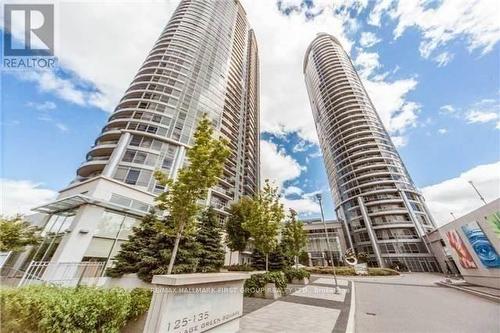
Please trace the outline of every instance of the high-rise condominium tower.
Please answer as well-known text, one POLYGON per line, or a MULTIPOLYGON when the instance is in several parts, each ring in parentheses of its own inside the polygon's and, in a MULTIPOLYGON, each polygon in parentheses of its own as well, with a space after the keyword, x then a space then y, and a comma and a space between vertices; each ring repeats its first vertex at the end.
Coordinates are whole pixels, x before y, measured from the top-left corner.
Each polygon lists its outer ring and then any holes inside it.
POLYGON ((149 210, 157 194, 165 189, 154 180, 154 170, 161 170, 173 178, 185 163, 186 150, 190 147, 198 120, 205 113, 212 119, 218 135, 228 140, 231 152, 218 185, 210 190, 207 200, 223 217, 228 203, 244 195, 252 195, 259 190, 259 64, 257 44, 254 33, 247 20, 245 12, 239 1, 182 0, 134 78, 78 170, 76 179, 61 192, 58 200, 36 210, 49 214, 48 230, 56 235, 47 239, 43 250, 37 259, 59 262, 101 261, 109 263, 140 217, 149 210))
POLYGON ((344 221, 349 245, 359 252, 366 252, 369 256, 369 264, 385 267, 400 263, 405 264, 411 271, 438 271, 437 265, 425 241, 425 234, 435 227, 421 194, 415 187, 400 157, 382 123, 350 59, 337 39, 327 34, 318 34, 306 51, 303 68, 307 89, 338 217, 344 221))

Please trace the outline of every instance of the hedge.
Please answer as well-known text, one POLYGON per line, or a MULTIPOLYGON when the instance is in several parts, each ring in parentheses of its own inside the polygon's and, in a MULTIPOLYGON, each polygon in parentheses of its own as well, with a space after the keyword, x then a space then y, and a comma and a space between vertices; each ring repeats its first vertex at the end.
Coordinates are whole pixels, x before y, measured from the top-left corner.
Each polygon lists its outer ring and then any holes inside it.
POLYGON ((304 278, 309 278, 311 274, 310 272, 306 270, 301 268, 301 269, 290 268, 285 270, 284 271, 285 276, 289 283, 290 282, 291 283, 294 279, 301 280, 304 278))
POLYGON ((287 285, 283 272, 279 271, 269 272, 258 274, 253 274, 250 278, 245 281, 244 288, 244 296, 248 296, 263 295, 265 286, 268 283, 274 283, 276 287, 280 290, 282 294, 285 294, 287 285))
POLYGON ((229 271, 255 271, 255 268, 248 264, 235 264, 231 265, 222 267, 226 269, 229 271))
POLYGON ((102 288, 82 287, 73 288, 49 286, 30 286, 22 288, 0 289, 1 322, 0 327, 2 332, 45 332, 49 333, 56 332, 118 332, 129 321, 137 318, 148 310, 152 294, 150 290, 139 288, 129 291, 119 288, 104 289, 102 288))
MULTIPOLYGON (((373 276, 382 276, 399 275, 399 272, 392 269, 386 268, 368 268, 368 275, 373 276)), ((335 267, 336 274, 340 276, 354 276, 356 275, 355 271, 353 267, 345 266, 335 267)), ((333 269, 330 267, 324 267, 321 266, 317 267, 307 267, 306 270, 314 274, 333 274, 333 269)))

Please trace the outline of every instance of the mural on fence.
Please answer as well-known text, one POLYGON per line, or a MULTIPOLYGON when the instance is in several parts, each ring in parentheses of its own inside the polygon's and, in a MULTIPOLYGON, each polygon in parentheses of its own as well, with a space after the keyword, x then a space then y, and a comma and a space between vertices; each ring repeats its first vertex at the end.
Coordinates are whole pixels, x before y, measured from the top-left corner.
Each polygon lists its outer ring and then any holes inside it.
POLYGON ((456 252, 459 258, 460 265, 464 268, 469 269, 473 269, 478 268, 472 257, 470 253, 466 247, 464 243, 456 231, 457 230, 451 230, 446 233, 449 242, 451 246, 456 252))
POLYGON ((465 224, 461 227, 469 242, 483 265, 488 268, 500 268, 500 258, 497 253, 495 249, 479 225, 476 221, 465 224))

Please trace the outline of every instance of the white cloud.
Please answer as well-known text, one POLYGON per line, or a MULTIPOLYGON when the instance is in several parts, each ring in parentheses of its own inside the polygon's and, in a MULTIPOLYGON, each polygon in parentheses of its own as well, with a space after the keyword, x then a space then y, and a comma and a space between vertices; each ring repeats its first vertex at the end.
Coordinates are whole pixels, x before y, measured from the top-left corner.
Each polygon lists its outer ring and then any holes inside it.
MULTIPOLYGON (((17 73, 18 77, 22 80, 33 82, 37 84, 38 89, 44 92, 48 92, 53 93, 60 98, 66 101, 82 106, 94 106, 107 111, 112 111, 112 106, 111 104, 104 95, 97 91, 88 91, 77 86, 76 82, 83 83, 80 79, 76 78, 70 79, 64 79, 56 75, 53 71, 44 70, 42 71, 34 71, 17 73)), ((54 104, 53 102, 45 102, 54 104)))
MULTIPOLYGON (((491 51, 493 47, 500 39, 500 25, 498 25, 498 17, 494 13, 498 13, 498 5, 496 1, 467 0, 444 0, 432 3, 426 0, 401 1, 389 0, 377 4, 370 16, 370 22, 375 25, 379 25, 382 13, 398 22, 394 32, 395 39, 399 37, 408 29, 412 27, 418 28, 422 34, 422 40, 420 44, 420 52, 423 57, 430 58, 438 48, 443 47, 454 40, 462 38, 466 40, 469 51, 478 50, 483 54, 491 51)), ((451 56, 441 54, 437 56, 442 60, 451 56)))
POLYGON ((440 128, 439 130, 438 128, 438 133, 440 134, 444 134, 443 135, 449 132, 448 131, 446 128, 440 128))
POLYGON ((54 124, 56 125, 55 126, 62 132, 68 132, 69 130, 69 129, 65 124, 58 122, 54 124))
POLYGON ((298 195, 300 195, 299 196, 303 194, 303 190, 300 188, 296 186, 290 186, 286 188, 285 188, 283 192, 285 196, 298 195))
POLYGON ((306 151, 315 146, 316 145, 312 143, 302 139, 293 147, 292 151, 295 153, 302 152, 306 151))
MULTIPOLYGON (((308 19, 304 7, 299 11, 293 11, 287 16, 279 12, 275 1, 265 0, 258 1, 252 0, 243 0, 242 2, 248 15, 248 19, 255 31, 259 47, 261 82, 261 130, 276 133, 283 133, 298 132, 301 138, 314 142, 318 141, 305 85, 302 69, 304 55, 309 44, 314 39, 318 32, 324 32, 332 34, 340 40, 344 48, 349 52, 353 42, 346 37, 346 31, 354 27, 353 21, 348 19, 348 15, 343 14, 347 8, 360 8, 364 3, 353 1, 315 1, 313 11, 321 14, 312 19, 308 19)), ((298 5, 300 2, 293 1, 288 5, 298 5)))
POLYGON ((391 136, 391 139, 394 145, 398 148, 400 148, 406 146, 408 142, 407 137, 403 136, 391 136))
MULTIPOLYGON (((145 3, 141 1, 125 2, 111 0, 106 2, 94 1, 55 1, 57 6, 56 25, 56 54, 60 67, 71 74, 69 78, 52 72, 32 72, 22 77, 35 83, 44 91, 51 92, 64 100, 83 106, 94 106, 109 112, 113 109, 162 30, 167 23, 179 0, 162 1, 154 0, 145 3), (110 24, 110 22, 127 22, 127 24, 110 24)), ((21 31, 16 29, 15 34, 21 31)))
POLYGON ((369 15, 368 19, 368 23, 375 26, 380 26, 381 22, 381 18, 382 14, 388 10, 391 7, 393 0, 383 0, 376 2, 376 3, 369 15))
POLYGON ((362 32, 361 35, 359 42, 362 47, 367 47, 365 48, 371 47, 377 44, 381 41, 381 39, 377 37, 375 33, 371 32, 362 32))
POLYGON ((319 213, 320 209, 319 204, 309 197, 305 197, 298 199, 293 199, 283 198, 282 201, 284 205, 287 210, 291 208, 298 212, 299 214, 306 215, 310 215, 314 213, 319 213))
POLYGON ((22 180, 0 179, 1 197, 1 205, 0 214, 9 215, 14 215, 18 213, 25 214, 29 214, 31 209, 55 199, 57 195, 57 192, 49 189, 43 188, 42 184, 34 183, 28 180, 22 180))
POLYGON ((354 64, 358 67, 358 71, 361 77, 367 78, 373 75, 377 69, 381 67, 379 60, 379 56, 377 53, 369 52, 359 52, 355 60, 354 59, 354 64))
POLYGON ((306 215, 319 212, 319 205, 314 201, 313 196, 316 193, 306 193, 300 188, 296 186, 289 186, 283 189, 283 183, 297 178, 305 168, 300 165, 297 161, 278 148, 279 147, 275 144, 261 139, 261 173, 262 179, 270 179, 271 182, 279 186, 283 194, 281 201, 287 210, 291 208, 295 210, 300 214, 306 215), (289 198, 289 196, 294 196, 294 198, 289 198))
POLYGON ((436 61, 438 65, 438 67, 442 67, 447 65, 454 57, 454 55, 449 53, 450 52, 443 52, 434 58, 435 63, 436 61))
POLYGON ((277 145, 268 141, 262 140, 260 142, 261 168, 261 176, 263 180, 268 179, 273 182, 281 188, 283 187, 284 182, 297 178, 301 173, 304 168, 294 159, 289 155, 287 155, 284 151, 279 149, 277 145))
POLYGON ((51 101, 46 101, 41 103, 33 102, 28 102, 26 105, 26 106, 31 107, 37 110, 42 111, 54 110, 57 107, 55 103, 51 101))
POLYGON ((469 112, 468 112, 466 116, 467 121, 470 123, 485 123, 499 119, 498 118, 498 114, 494 112, 489 112, 473 110, 469 112))
POLYGON ((454 178, 449 179, 437 184, 425 187, 422 190, 432 214, 438 225, 446 224, 452 220, 450 213, 451 212, 458 218, 481 206, 482 203, 468 181, 472 181, 488 202, 500 197, 500 167, 500 161, 495 163, 476 166, 454 178))
POLYGON ((361 78, 369 96, 373 103, 384 125, 390 134, 395 138, 397 146, 402 146, 407 143, 407 139, 404 135, 408 128, 415 127, 417 123, 419 113, 421 108, 420 104, 413 101, 407 100, 407 96, 411 91, 415 89, 418 82, 415 78, 402 79, 390 81, 385 78, 391 73, 387 72, 381 73, 379 71, 382 67, 379 61, 379 54, 372 52, 368 52, 358 49, 358 54, 354 62, 358 69, 361 78))
POLYGON ((415 102, 406 100, 407 94, 416 88, 417 82, 415 78, 397 80, 392 82, 380 81, 375 81, 364 79, 364 84, 369 95, 376 108, 381 119, 389 133, 394 136, 399 135, 403 135, 408 128, 415 126, 421 106, 415 102))
POLYGON ((447 113, 450 114, 455 112, 457 110, 451 105, 444 105, 440 107, 440 111, 443 113, 447 113))
POLYGON ((496 124, 496 128, 500 129, 500 104, 494 99, 484 99, 479 102, 474 104, 469 108, 465 114, 465 118, 467 122, 471 124, 476 123, 488 123, 493 122, 496 124))

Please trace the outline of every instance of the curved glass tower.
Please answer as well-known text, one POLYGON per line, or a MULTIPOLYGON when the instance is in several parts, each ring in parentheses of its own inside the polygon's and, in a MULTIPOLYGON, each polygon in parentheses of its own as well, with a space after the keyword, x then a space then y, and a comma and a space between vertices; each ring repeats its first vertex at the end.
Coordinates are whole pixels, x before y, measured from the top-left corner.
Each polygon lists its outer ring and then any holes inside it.
POLYGON ((218 136, 228 139, 231 152, 218 185, 210 190, 206 203, 214 208, 223 217, 229 202, 242 196, 256 194, 259 184, 259 63, 256 39, 240 1, 182 0, 97 138, 77 172, 75 180, 62 191, 55 202, 36 208, 40 212, 48 214, 46 232, 52 238, 45 241, 41 260, 56 262, 104 261, 108 266, 133 227, 151 207, 157 194, 165 189, 154 180, 154 170, 161 170, 173 178, 185 163, 186 150, 190 147, 198 120, 205 112, 213 121, 218 136))
POLYGON ((403 264, 413 271, 438 271, 437 265, 425 241, 426 233, 435 228, 422 196, 413 183, 398 153, 382 123, 349 57, 335 37, 327 34, 318 34, 306 51, 303 68, 308 93, 338 218, 344 221, 347 232, 348 244, 358 252, 366 252, 369 256, 369 264, 384 267, 403 264))
POLYGON ((184 161, 185 149, 189 147, 199 117, 206 112, 214 121, 220 135, 229 140, 232 151, 219 186, 212 190, 217 198, 217 207, 223 207, 229 200, 244 194, 254 194, 257 189, 258 177, 258 64, 257 47, 254 34, 250 28, 244 11, 237 1, 194 1, 184 0, 179 5, 168 24, 160 36, 88 154, 87 159, 77 170, 77 181, 84 181, 100 175, 109 177, 149 192, 156 193, 163 190, 152 177, 154 169, 160 169, 173 177, 184 161))

